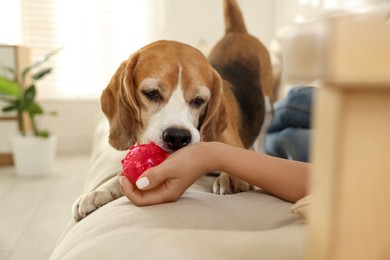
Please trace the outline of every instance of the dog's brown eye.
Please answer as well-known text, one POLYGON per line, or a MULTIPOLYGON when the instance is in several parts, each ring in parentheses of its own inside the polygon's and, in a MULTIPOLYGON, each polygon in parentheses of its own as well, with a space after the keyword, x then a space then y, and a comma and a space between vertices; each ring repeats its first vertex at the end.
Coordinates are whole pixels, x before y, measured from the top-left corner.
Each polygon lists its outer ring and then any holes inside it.
POLYGON ((205 100, 204 99, 200 97, 196 97, 191 103, 191 105, 195 108, 200 108, 205 102, 205 100))
POLYGON ((154 101, 156 102, 161 101, 162 98, 158 90, 147 90, 149 91, 144 91, 143 93, 149 100, 154 101))

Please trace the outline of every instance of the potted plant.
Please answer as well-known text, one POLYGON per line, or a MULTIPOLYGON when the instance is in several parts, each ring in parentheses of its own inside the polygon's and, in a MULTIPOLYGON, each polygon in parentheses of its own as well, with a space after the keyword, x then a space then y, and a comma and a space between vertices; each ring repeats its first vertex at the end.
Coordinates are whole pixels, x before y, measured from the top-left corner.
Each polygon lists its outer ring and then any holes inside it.
POLYGON ((17 174, 21 176, 38 176, 50 174, 55 160, 56 146, 56 137, 52 135, 46 130, 40 129, 37 123, 37 117, 46 114, 55 115, 55 112, 46 113, 36 99, 37 95, 36 82, 42 79, 52 72, 52 68, 48 67, 41 68, 57 51, 57 49, 47 54, 40 60, 24 68, 20 73, 7 66, 0 65, 0 99, 4 105, 2 109, 3 112, 16 112, 18 120, 18 125, 19 133, 11 138, 13 156, 17 174))

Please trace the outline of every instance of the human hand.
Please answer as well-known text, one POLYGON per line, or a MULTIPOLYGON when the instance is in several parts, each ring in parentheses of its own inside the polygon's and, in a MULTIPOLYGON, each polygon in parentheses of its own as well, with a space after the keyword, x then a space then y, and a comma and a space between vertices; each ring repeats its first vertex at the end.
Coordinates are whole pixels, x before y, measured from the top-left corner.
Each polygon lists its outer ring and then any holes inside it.
POLYGON ((208 165, 209 158, 207 155, 207 144, 202 143, 198 143, 183 148, 169 156, 163 163, 144 172, 138 179, 136 183, 137 188, 124 176, 120 176, 120 187, 123 194, 137 206, 144 206, 177 201, 186 190, 201 176, 208 171, 208 165))

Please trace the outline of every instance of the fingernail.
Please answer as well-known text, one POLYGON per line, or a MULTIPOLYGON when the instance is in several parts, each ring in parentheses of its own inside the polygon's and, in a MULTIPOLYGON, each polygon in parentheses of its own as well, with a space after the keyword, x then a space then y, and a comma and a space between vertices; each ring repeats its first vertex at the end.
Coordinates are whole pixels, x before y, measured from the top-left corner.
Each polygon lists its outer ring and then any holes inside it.
POLYGON ((148 178, 147 177, 143 177, 139 179, 136 182, 136 186, 140 189, 142 190, 143 189, 149 186, 150 184, 150 182, 148 178))

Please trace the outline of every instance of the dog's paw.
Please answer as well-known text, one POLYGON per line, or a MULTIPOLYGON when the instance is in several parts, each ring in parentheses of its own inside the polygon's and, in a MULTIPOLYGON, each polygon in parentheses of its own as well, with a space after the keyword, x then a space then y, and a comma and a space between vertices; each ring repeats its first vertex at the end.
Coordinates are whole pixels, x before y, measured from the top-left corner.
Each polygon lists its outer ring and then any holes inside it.
POLYGON ((222 173, 219 177, 217 177, 214 183, 213 187, 213 191, 215 194, 219 194, 223 195, 237 193, 255 189, 254 188, 254 186, 249 184, 246 182, 241 180, 234 177, 232 177, 227 174, 222 173))
POLYGON ((104 190, 106 191, 93 191, 89 193, 83 195, 79 197, 76 201, 73 206, 72 211, 73 216, 76 221, 79 221, 84 218, 89 214, 97 209, 102 206, 118 198, 117 194, 108 190, 104 190))

